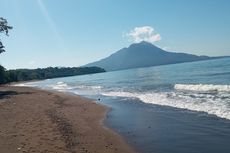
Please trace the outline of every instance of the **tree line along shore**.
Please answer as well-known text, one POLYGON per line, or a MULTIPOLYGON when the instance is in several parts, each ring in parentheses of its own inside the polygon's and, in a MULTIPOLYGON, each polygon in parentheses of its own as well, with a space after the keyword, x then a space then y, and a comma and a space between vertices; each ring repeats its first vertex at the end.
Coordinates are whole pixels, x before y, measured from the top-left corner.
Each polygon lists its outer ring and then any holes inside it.
POLYGON ((7 70, 2 66, 0 64, 0 84, 6 84, 6 83, 22 81, 39 80, 48 79, 60 77, 64 77, 80 75, 91 74, 96 73, 100 73, 105 72, 105 70, 99 67, 50 67, 46 68, 28 69, 21 69, 11 70, 7 70))

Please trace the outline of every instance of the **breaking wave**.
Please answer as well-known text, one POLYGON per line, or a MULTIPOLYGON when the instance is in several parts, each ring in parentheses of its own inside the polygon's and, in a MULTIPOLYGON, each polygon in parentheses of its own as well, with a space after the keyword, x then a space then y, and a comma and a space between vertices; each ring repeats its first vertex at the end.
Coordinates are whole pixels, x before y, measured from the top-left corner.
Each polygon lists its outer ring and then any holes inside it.
POLYGON ((229 119, 230 121, 230 109, 229 102, 230 104, 229 94, 218 95, 202 94, 192 94, 176 92, 164 92, 156 93, 152 92, 142 93, 122 92, 123 91, 119 92, 107 92, 101 93, 105 96, 118 97, 135 98, 140 100, 145 103, 155 104, 157 105, 168 106, 176 108, 185 109, 194 111, 205 112, 209 114, 215 115, 222 118, 229 119), (224 100, 222 99, 227 97, 229 99, 222 101, 224 100))
POLYGON ((208 91, 206 92, 210 91, 225 92, 230 92, 230 85, 220 85, 204 84, 175 84, 174 87, 174 89, 178 90, 182 90, 197 91, 205 92, 208 91))
POLYGON ((57 83, 53 85, 49 85, 47 86, 51 88, 51 89, 63 91, 61 90, 67 90, 72 89, 72 87, 67 85, 67 83, 61 82, 57 82, 57 83))
POLYGON ((78 89, 83 90, 99 90, 103 88, 101 86, 97 86, 83 85, 70 85, 64 82, 57 82, 56 84, 48 85, 49 88, 56 90, 63 90, 61 91, 66 90, 78 89))

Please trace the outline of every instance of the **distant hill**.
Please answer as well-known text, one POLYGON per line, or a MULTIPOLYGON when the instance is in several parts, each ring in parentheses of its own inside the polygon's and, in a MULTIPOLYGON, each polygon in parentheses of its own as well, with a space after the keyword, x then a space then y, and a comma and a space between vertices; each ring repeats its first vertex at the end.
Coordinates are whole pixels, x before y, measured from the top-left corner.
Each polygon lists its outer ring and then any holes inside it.
POLYGON ((154 66, 179 63, 196 61, 205 60, 216 58, 220 58, 222 57, 217 57, 199 56, 190 54, 182 53, 169 52, 159 48, 150 43, 143 41, 142 42, 133 44, 128 47, 129 48, 124 48, 116 52, 108 57, 92 63, 90 63, 84 66, 95 66, 103 68, 107 71, 121 70, 126 69, 144 67, 154 66))

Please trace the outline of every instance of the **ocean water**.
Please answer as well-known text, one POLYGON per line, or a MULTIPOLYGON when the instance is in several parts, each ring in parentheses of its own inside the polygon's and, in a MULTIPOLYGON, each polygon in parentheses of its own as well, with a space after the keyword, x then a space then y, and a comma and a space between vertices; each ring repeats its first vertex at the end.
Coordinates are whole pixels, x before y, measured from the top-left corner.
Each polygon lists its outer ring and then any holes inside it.
POLYGON ((102 99, 99 102, 112 108, 108 114, 105 123, 119 133, 124 136, 128 143, 136 147, 137 150, 141 152, 173 153, 202 152, 221 152, 226 153, 230 152, 230 61, 229 57, 224 59, 220 59, 187 63, 159 66, 126 70, 79 76, 60 78, 22 84, 18 84, 18 86, 32 86, 41 88, 73 93, 97 100, 98 98, 102 99))

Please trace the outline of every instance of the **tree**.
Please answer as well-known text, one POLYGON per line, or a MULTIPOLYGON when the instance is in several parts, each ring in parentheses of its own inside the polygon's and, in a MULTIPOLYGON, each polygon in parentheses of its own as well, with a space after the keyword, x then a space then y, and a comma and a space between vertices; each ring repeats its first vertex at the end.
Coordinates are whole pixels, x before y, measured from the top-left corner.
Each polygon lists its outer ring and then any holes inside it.
POLYGON ((6 72, 4 67, 0 65, 0 84, 6 83, 6 72))
MULTIPOLYGON (((7 20, 1 17, 0 18, 0 33, 5 33, 8 37, 9 30, 13 28, 14 27, 9 26, 7 20)), ((3 45, 0 39, 0 54, 3 52, 5 52, 4 46, 3 45)))
MULTIPOLYGON (((0 18, 0 33, 3 33, 8 36, 8 33, 11 28, 12 30, 12 27, 8 25, 8 24, 7 20, 1 17, 0 18)), ((6 83, 8 81, 8 77, 6 71, 4 67, 0 65, 0 84, 6 83)), ((3 52, 5 52, 4 46, 3 45, 0 39, 0 54, 3 52)))

